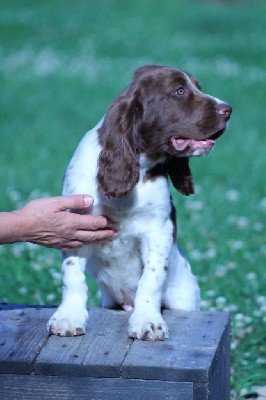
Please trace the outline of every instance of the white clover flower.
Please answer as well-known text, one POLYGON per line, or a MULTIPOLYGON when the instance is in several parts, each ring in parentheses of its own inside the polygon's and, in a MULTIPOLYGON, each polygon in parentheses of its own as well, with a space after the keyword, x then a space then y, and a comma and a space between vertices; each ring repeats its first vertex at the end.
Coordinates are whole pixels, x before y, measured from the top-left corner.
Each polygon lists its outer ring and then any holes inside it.
POLYGON ((195 187, 195 193, 199 194, 200 193, 202 192, 202 189, 200 185, 196 184, 195 187))
POLYGON ((211 289, 206 292, 207 296, 212 297, 214 297, 216 294, 217 293, 213 290, 211 289))
POLYGON ((238 227, 238 228, 243 229, 247 227, 248 227, 249 223, 249 221, 247 217, 241 216, 237 218, 236 223, 238 227))
POLYGON ((48 255, 45 257, 45 262, 47 266, 50 266, 54 264, 55 262, 54 258, 52 256, 48 255))
POLYGON ((253 332, 254 331, 254 327, 252 326, 247 326, 249 327, 245 328, 245 333, 249 334, 253 332))
POLYGON ((40 303, 41 301, 41 295, 39 291, 37 289, 34 294, 34 297, 36 301, 40 303))
POLYGON ((244 322, 248 324, 252 322, 252 318, 248 316, 245 316, 244 318, 244 322))
POLYGON ((193 260, 198 261, 202 260, 203 256, 201 252, 199 250, 195 249, 191 251, 190 256, 193 260))
POLYGON ((259 310, 255 310, 253 313, 254 317, 258 317, 257 318, 262 316, 262 312, 259 310))
POLYGON ((266 304, 262 304, 264 305, 261 305, 260 309, 262 313, 266 313, 266 304))
MULTIPOLYGON (((235 326, 238 328, 244 328, 244 321, 242 320, 238 320, 235 322, 235 326)), ((243 330, 238 330, 238 337, 242 337, 244 336, 243 334, 243 330)))
POLYGON ((205 309, 209 307, 210 303, 208 300, 205 300, 201 299, 200 303, 201 307, 205 309))
POLYGON ((226 192, 226 198, 230 201, 235 202, 239 200, 240 196, 240 192, 236 190, 232 189, 226 192))
POLYGON ((257 299, 258 304, 262 304, 262 305, 266 304, 266 296, 262 295, 261 297, 260 295, 257 299))
POLYGON ((42 269, 42 265, 40 263, 33 261, 35 262, 31 262, 31 265, 30 263, 32 269, 35 271, 40 271, 42 269))
POLYGON ((226 305, 227 299, 221 296, 219 297, 215 300, 218 308, 221 309, 223 309, 224 310, 226 305))
POLYGON ((48 293, 46 297, 47 301, 54 301, 56 296, 55 295, 54 293, 49 293, 49 295, 48 293))
POLYGON ((96 295, 97 300, 101 300, 101 291, 99 290, 97 290, 96 295))
POLYGON ((265 244, 261 246, 260 251, 263 255, 266 255, 266 245, 265 244))
POLYGON ((62 277, 61 272, 59 272, 53 269, 49 269, 51 270, 49 271, 51 276, 52 276, 53 279, 57 280, 61 280, 62 277))
POLYGON ((226 265, 228 269, 229 270, 234 270, 236 267, 236 263, 234 262, 229 261, 229 263, 228 261, 226 265))
POLYGON ((243 397, 247 395, 248 393, 248 389, 246 388, 242 388, 240 391, 241 398, 243 395, 243 397))
POLYGON ((256 279, 256 277, 257 277, 255 272, 250 272, 246 274, 246 276, 247 280, 252 281, 256 279))
POLYGON ((215 258, 217 255, 217 250, 213 248, 210 248, 212 249, 208 249, 204 254, 204 257, 208 259, 215 258))
POLYGON ((222 296, 218 296, 220 297, 216 298, 216 302, 219 303, 225 304, 227 301, 228 300, 224 297, 222 296))
POLYGON ((196 278, 198 282, 202 282, 205 283, 209 281, 209 277, 207 276, 196 276, 196 278))
POLYGON ((198 200, 197 201, 189 199, 189 200, 186 201, 186 207, 188 210, 199 211, 203 209, 204 207, 204 203, 202 201, 198 200))
POLYGON ((11 250, 13 255, 17 258, 21 257, 22 254, 25 249, 25 244, 23 243, 17 243, 13 245, 12 246, 12 250, 11 250))
POLYGON ((264 358, 260 357, 256 359, 256 363, 261 364, 259 365, 266 364, 266 358, 264 358))
POLYGON ((39 246, 36 244, 30 242, 26 242, 25 245, 27 249, 31 250, 35 250, 35 251, 39 249, 39 246))
POLYGON ((28 289, 26 287, 22 287, 18 289, 19 294, 24 295, 28 293, 28 289))
POLYGON ((233 240, 229 242, 229 245, 231 249, 235 251, 240 250, 244 247, 244 242, 240 240, 233 240))
POLYGON ((226 266, 222 265, 218 265, 216 269, 215 275, 218 277, 224 277, 228 271, 226 266))
POLYGON ((238 344, 239 343, 235 340, 232 340, 231 345, 232 346, 230 346, 232 350, 235 350, 237 348, 238 344))
POLYGON ((252 227, 253 229, 254 230, 258 232, 259 232, 263 231, 264 227, 264 224, 262 222, 258 221, 256 221, 253 225, 252 227))
POLYGON ((262 198, 260 202, 260 207, 265 210, 266 210, 266 197, 264 198, 262 198))
POLYGON ((21 195, 18 191, 13 188, 8 188, 7 191, 7 195, 9 196, 10 200, 12 200, 15 204, 18 203, 21 199, 21 195))
POLYGON ((230 304, 228 307, 228 311, 233 312, 237 311, 239 308, 236 304, 230 304))

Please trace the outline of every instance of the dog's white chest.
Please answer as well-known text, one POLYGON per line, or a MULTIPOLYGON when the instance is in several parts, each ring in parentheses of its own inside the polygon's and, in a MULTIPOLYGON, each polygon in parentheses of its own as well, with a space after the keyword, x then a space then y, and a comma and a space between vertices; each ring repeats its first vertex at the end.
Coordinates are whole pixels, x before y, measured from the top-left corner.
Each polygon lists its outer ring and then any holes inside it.
POLYGON ((136 292, 143 268, 138 240, 136 237, 127 235, 126 237, 122 236, 103 245, 94 246, 94 253, 87 265, 88 272, 94 277, 104 294, 102 301, 106 307, 108 305, 107 297, 111 297, 115 302, 126 310, 130 310, 133 306, 136 292))

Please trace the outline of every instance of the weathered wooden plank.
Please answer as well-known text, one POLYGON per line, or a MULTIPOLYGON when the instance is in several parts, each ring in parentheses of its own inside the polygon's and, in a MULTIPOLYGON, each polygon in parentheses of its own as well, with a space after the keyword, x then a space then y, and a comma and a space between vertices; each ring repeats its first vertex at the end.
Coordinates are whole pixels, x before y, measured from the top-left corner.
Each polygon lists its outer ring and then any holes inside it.
POLYGON ((90 309, 88 327, 88 329, 85 336, 70 338, 63 338, 55 336, 51 336, 35 362, 35 373, 50 375, 67 375, 99 377, 119 377, 122 363, 129 348, 132 342, 127 336, 127 329, 128 313, 99 308, 90 309))
POLYGON ((9 310, 31 308, 38 309, 51 308, 55 308, 58 306, 46 305, 36 305, 17 303, 9 303, 4 302, 0 303, 0 311, 4 311, 9 310))
POLYGON ((223 400, 230 400, 230 330, 230 320, 225 328, 225 329, 218 347, 216 357, 213 364, 212 367, 212 373, 209 379, 208 385, 209 399, 215 399, 219 398, 223 400))
POLYGON ((7 400, 70 400, 124 400, 128 398, 136 400, 172 400, 193 400, 193 383, 181 383, 154 381, 133 380, 111 379, 102 378, 98 379, 84 377, 82 378, 74 377, 70 379, 68 377, 36 376, 0 375, 0 398, 7 400))
POLYGON ((20 308, 18 309, 14 308, 9 310, 0 311, 0 373, 9 373, 30 374, 33 369, 33 363, 37 355, 45 343, 48 337, 48 334, 46 328, 46 323, 52 312, 52 309, 28 308, 20 308))
POLYGON ((65 338, 52 336, 47 340, 46 323, 55 309, 39 308, 17 308, 13 305, 6 305, 0 313, 0 373, 27 374, 31 373, 57 376, 15 376, 15 385, 13 385, 13 374, 7 377, 0 375, 0 398, 11 399, 30 399, 41 398, 44 392, 46 397, 56 399, 55 393, 60 393, 60 397, 78 399, 124 399, 126 395, 139 399, 160 398, 163 389, 164 398, 212 400, 229 400, 229 380, 230 374, 229 342, 230 328, 228 313, 193 313, 166 311, 164 315, 170 329, 170 338, 163 342, 153 342, 131 341, 127 336, 128 313, 102 309, 91 309, 88 330, 85 336, 65 338), (29 392, 25 389, 25 398, 21 394, 21 388, 33 385, 29 392), (43 389, 44 382, 51 384, 51 393, 43 389), (68 382, 73 382, 74 391, 68 386, 68 382), (152 385, 159 380, 161 385, 159 397, 159 384, 152 385), (63 392, 58 391, 58 386, 63 385, 63 392), (85 385, 86 390, 78 389, 80 385, 85 385), (5 396, 10 389, 10 397, 5 396), (103 378, 96 380, 87 377, 103 378), (8 383, 12 376, 12 385, 8 383), (148 379, 143 384, 141 379, 148 379), (168 386, 169 382, 176 386, 168 386), (27 379, 35 378, 33 382, 27 379), (114 379, 122 376, 123 379, 114 379), (175 387, 175 392, 170 391, 175 387), (77 397, 77 391, 81 397, 77 397))
POLYGON ((215 364, 215 359, 217 352, 217 347, 221 340, 223 332, 229 321, 229 314, 216 312, 212 313, 193 312, 189 313, 178 311, 165 311, 164 317, 170 329, 170 338, 163 342, 151 342, 134 341, 127 355, 122 368, 122 378, 162 379, 160 380, 178 381, 208 382, 212 368, 215 364))

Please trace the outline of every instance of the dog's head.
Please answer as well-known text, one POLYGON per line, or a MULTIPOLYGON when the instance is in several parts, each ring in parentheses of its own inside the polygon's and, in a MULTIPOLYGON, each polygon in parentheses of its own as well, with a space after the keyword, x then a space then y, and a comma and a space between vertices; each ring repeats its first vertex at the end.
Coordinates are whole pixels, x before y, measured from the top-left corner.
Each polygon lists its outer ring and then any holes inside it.
POLYGON ((106 115, 102 126, 99 131, 99 138, 102 149, 98 162, 98 187, 108 198, 118 198, 128 193, 136 184, 139 178, 139 156, 143 154, 151 164, 161 163, 169 175, 176 189, 186 195, 194 193, 193 181, 189 166, 189 157, 206 155, 213 147, 216 140, 225 130, 232 111, 231 107, 218 99, 203 93, 196 79, 186 72, 171 67, 148 65, 138 69, 134 74, 132 82, 112 103, 106 115))

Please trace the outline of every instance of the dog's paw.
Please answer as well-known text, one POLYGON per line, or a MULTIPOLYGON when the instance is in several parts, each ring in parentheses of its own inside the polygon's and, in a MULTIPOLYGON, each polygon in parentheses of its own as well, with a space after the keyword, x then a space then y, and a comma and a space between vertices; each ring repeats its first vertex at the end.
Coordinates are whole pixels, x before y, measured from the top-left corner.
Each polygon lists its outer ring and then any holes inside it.
POLYGON ((88 317, 88 313, 86 309, 78 312, 74 315, 69 315, 69 313, 63 313, 62 310, 57 310, 53 316, 50 319, 47 324, 47 329, 50 334, 62 336, 77 336, 84 335, 86 330, 86 322, 88 317))
POLYGON ((167 326, 162 317, 160 313, 156 313, 156 315, 144 318, 143 315, 137 314, 134 311, 129 320, 128 334, 130 338, 143 340, 148 341, 152 341, 157 340, 162 341, 169 337, 169 332, 167 326))

